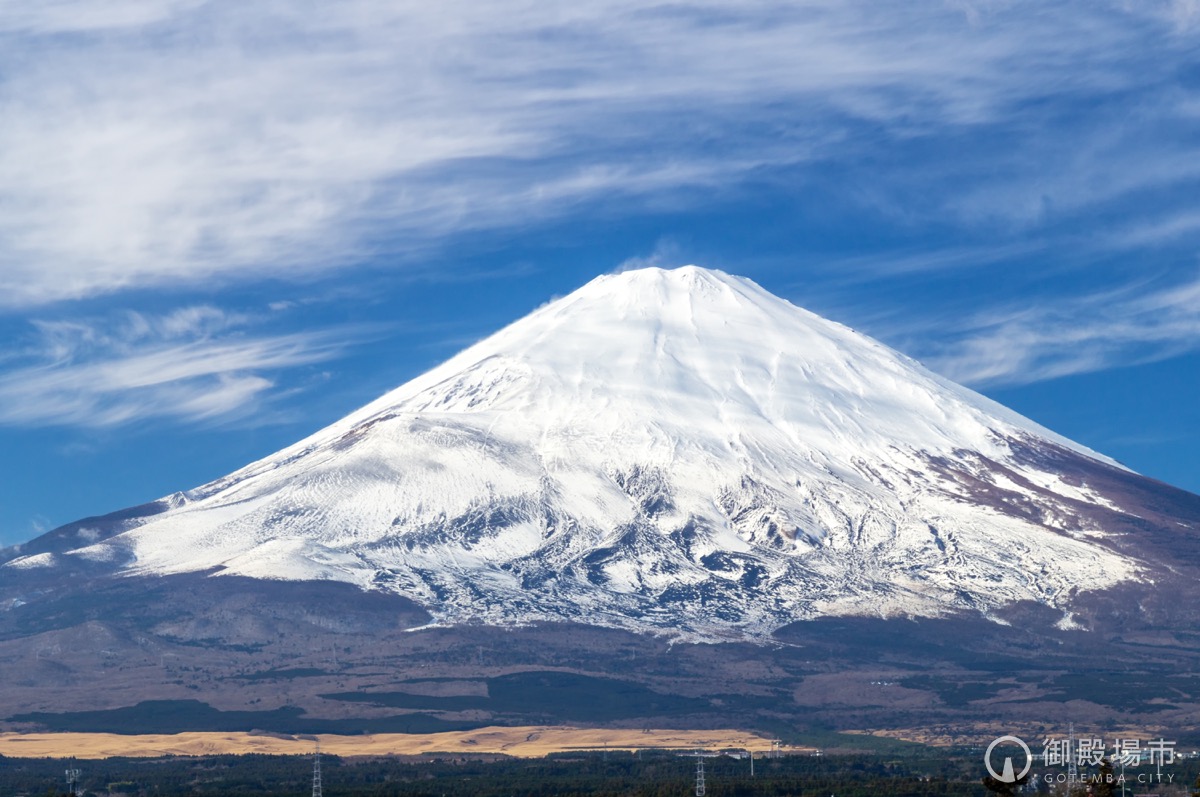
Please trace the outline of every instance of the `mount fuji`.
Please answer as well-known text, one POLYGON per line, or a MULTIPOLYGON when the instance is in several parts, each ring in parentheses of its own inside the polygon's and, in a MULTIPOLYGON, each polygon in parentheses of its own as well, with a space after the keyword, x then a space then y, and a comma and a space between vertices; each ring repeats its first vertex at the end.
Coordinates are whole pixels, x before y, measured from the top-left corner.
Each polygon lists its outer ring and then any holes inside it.
POLYGON ((1078 622, 1071 607, 1081 592, 1152 579, 1157 568, 1126 544, 1125 525, 1139 513, 1104 486, 1131 476, 1122 466, 928 370, 864 335, 796 307, 742 278, 690 266, 674 270, 648 269, 604 276, 551 303, 305 440, 214 482, 170 497, 110 522, 53 531, 7 562, 0 572, 77 567, 131 577, 195 572, 278 580, 334 580, 402 595, 425 607, 438 625, 567 621, 706 639, 765 638, 787 623, 823 616, 941 616, 968 609, 990 617, 1005 606, 1028 600, 1058 610, 1064 627, 1078 622))
POLYGON ((776 298, 749 280, 697 267, 603 275, 306 439, 211 483, 135 508, 62 526, 0 557, 0 716, 10 728, 171 731, 245 726, 286 732, 432 730, 492 723, 599 722, 783 729, 809 723, 852 728, 988 725, 996 717, 1043 718, 1048 703, 1070 701, 1075 719, 1175 728, 1200 716, 1200 687, 1184 675, 1200 667, 1200 498, 1140 475, 922 367, 874 340, 776 298))

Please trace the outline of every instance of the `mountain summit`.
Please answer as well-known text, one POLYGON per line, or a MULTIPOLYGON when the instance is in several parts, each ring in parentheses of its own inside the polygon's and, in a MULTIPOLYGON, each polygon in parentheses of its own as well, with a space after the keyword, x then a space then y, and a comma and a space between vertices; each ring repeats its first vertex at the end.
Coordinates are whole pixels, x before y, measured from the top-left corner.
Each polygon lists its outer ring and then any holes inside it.
POLYGON ((1133 516, 1120 485, 1140 476, 923 367, 864 335, 798 308, 745 279, 692 266, 673 270, 647 269, 596 278, 294 446, 209 484, 97 522, 67 526, 43 536, 2 567, 9 572, 72 567, 129 577, 202 572, 277 580, 333 580, 405 596, 424 607, 438 624, 564 621, 712 639, 761 638, 794 621, 832 615, 937 617, 968 610, 990 616, 1022 601, 1055 608, 1069 627, 1080 594, 1147 580, 1158 567, 1126 539, 1133 516))

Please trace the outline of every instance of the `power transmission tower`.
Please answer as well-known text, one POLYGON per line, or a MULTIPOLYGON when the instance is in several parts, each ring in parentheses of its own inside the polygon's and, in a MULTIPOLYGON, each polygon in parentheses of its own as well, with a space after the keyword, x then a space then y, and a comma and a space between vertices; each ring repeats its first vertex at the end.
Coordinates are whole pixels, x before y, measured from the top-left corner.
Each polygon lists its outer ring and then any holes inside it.
POLYGON ((697 752, 697 763, 695 793, 696 797, 704 797, 706 792, 704 768, 703 758, 701 754, 697 752))
POLYGON ((320 756, 319 741, 318 739, 314 756, 312 797, 323 797, 322 792, 322 784, 320 764, 320 756))
POLYGON ((1066 752, 1067 761, 1068 791, 1073 790, 1079 783, 1078 775, 1076 745, 1073 727, 1073 723, 1069 723, 1069 729, 1068 748, 1066 752))
POLYGON ((78 781, 81 773, 79 769, 65 769, 65 775, 68 786, 68 794, 74 796, 79 794, 78 781))

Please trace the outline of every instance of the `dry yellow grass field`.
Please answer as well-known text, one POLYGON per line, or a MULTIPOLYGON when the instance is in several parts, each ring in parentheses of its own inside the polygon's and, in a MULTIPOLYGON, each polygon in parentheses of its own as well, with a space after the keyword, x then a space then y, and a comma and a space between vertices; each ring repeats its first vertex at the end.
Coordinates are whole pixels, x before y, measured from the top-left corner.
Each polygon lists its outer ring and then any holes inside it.
MULTIPOLYGON (((321 750, 337 756, 416 755, 433 752, 462 753, 499 753, 517 757, 537 757, 570 750, 703 749, 741 748, 764 753, 773 748, 770 739, 735 730, 690 731, 686 730, 663 730, 591 729, 556 726, 528 727, 489 727, 476 730, 427 734, 319 735, 321 750)), ((124 735, 101 733, 0 734, 0 755, 19 757, 68 757, 94 759, 117 756, 148 757, 168 755, 259 754, 308 754, 314 749, 313 737, 294 737, 212 732, 190 732, 170 735, 124 735)))

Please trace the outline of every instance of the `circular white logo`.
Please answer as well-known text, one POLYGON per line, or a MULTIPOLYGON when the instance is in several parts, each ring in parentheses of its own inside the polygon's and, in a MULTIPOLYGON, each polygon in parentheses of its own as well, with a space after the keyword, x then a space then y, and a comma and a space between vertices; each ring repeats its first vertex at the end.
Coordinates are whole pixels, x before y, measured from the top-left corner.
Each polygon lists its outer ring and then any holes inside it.
POLYGON ((984 760, 985 766, 988 772, 995 780, 1005 783, 1014 783, 1027 775, 1032 765, 1032 755, 1030 749, 1024 741, 1017 737, 1009 735, 1005 735, 997 738, 989 745, 985 753, 984 760), (1002 770, 999 774, 992 766, 991 755, 996 746, 1005 742, 1015 744, 1021 748, 1025 756, 1024 766, 1019 774, 1015 774, 1012 758, 1006 756, 1002 770))

